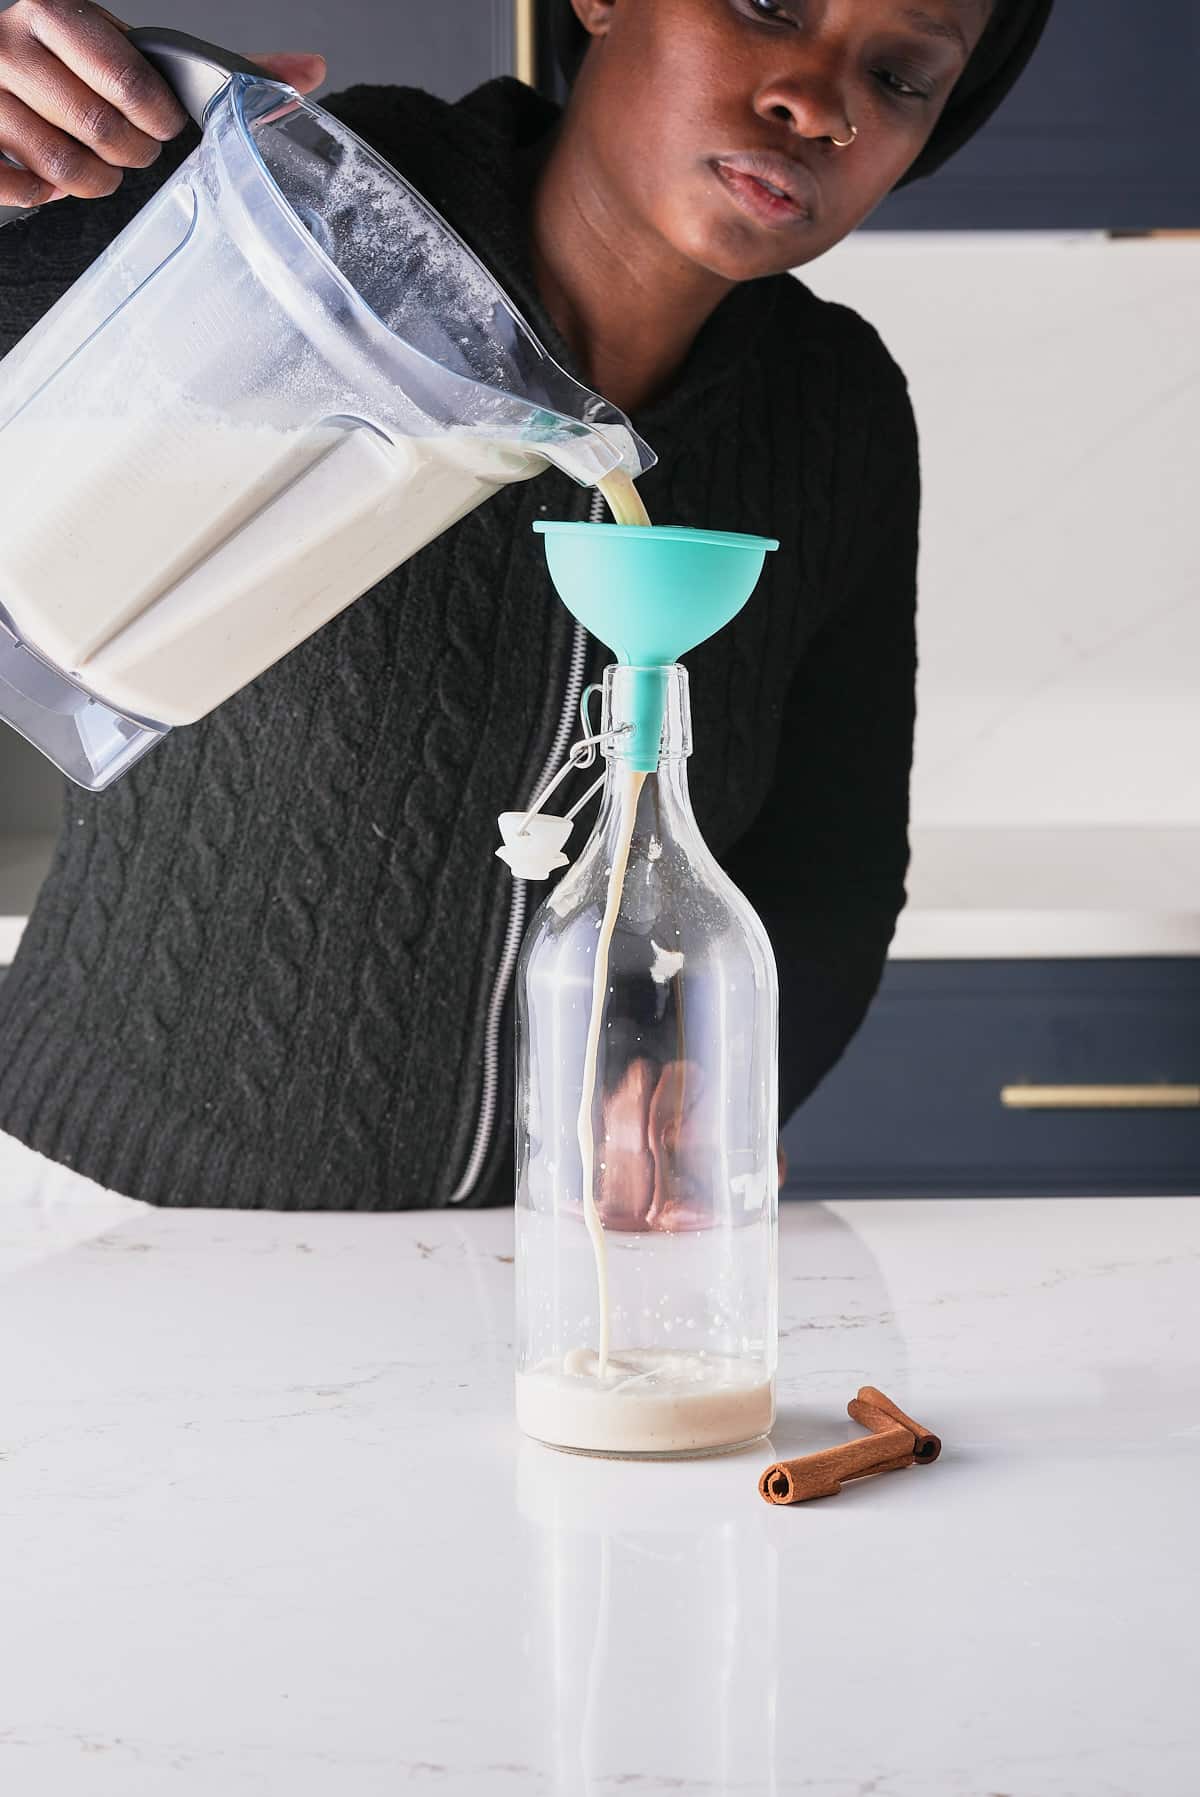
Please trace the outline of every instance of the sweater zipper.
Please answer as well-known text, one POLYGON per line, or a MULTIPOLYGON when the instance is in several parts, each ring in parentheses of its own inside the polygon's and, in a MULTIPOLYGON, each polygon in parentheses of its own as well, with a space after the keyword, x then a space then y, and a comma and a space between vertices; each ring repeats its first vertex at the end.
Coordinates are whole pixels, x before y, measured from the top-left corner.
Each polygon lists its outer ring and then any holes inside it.
MULTIPOLYGON (((483 1045, 483 1067, 479 1111, 472 1148, 463 1175, 447 1201, 449 1206, 464 1203, 475 1189, 492 1145, 500 1088, 500 1032, 507 999, 524 936, 529 898, 527 881, 512 880, 508 924, 486 1016, 483 1045)), ((556 732, 547 758, 526 804, 531 804, 563 762, 576 724, 587 668, 589 636, 585 626, 575 620, 566 687, 556 732)), ((592 494, 588 522, 599 523, 605 519, 605 500, 598 490, 592 494)))

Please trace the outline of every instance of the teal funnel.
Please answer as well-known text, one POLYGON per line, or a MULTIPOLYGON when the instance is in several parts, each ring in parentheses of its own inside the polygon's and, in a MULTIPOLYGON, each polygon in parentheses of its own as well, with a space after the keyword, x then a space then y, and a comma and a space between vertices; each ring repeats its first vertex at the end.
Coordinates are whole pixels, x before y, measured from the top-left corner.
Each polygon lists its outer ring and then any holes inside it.
POLYGON ((544 537, 549 572, 558 593, 574 616, 626 665, 647 670, 647 678, 639 684, 629 765, 645 773, 657 769, 663 718, 663 683, 653 671, 674 665, 686 652, 716 633, 738 614, 755 588, 767 553, 779 547, 776 539, 679 527, 643 527, 601 523, 537 521, 532 528, 544 537))

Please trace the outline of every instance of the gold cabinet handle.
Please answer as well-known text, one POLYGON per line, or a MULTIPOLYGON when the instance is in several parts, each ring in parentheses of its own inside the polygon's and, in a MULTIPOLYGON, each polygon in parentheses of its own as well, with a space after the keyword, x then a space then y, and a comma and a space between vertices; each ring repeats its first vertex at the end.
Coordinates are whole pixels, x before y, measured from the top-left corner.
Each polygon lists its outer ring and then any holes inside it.
POLYGON ((1134 1085, 1062 1085, 1016 1084, 1003 1087, 1000 1094, 1002 1106, 1018 1110, 1048 1110, 1179 1109, 1200 1108, 1200 1085, 1159 1083, 1134 1085))
POLYGON ((514 72, 518 80, 531 87, 536 85, 537 73, 536 60, 536 0, 514 0, 515 18, 515 65, 514 72))

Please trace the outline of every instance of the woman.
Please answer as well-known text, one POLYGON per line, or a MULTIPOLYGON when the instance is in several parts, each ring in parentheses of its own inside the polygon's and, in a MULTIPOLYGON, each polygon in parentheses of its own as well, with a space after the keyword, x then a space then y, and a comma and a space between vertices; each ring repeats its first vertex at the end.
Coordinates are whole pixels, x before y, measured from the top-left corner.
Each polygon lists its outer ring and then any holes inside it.
MULTIPOLYGON (((1047 0, 574 0, 559 24, 577 79, 564 115, 512 81, 493 82, 454 107, 412 90, 362 86, 330 107, 416 183, 473 244, 563 363, 630 413, 661 459, 641 485, 652 519, 778 535, 783 544, 739 621, 689 658, 699 728, 690 778, 701 829, 772 931, 783 989, 782 1115, 799 1105, 845 1048, 875 991, 903 895, 913 702, 918 476, 915 431, 902 375, 869 325, 786 275, 847 236, 897 183, 935 168, 989 116, 1032 52, 1051 5, 1047 0)), ((116 1190, 162 1204, 375 1208, 499 1202, 510 1197, 509 1091, 489 1105, 487 1048, 509 1069, 508 874, 491 856, 495 815, 529 797, 557 733, 568 683, 571 623, 549 590, 533 520, 585 514, 587 496, 554 472, 504 490, 199 726, 177 733, 100 799, 70 790, 56 861, 0 997, 0 1129, 116 1190)), ((75 196, 0 235, 0 350, 7 350, 112 238, 192 142, 177 104, 102 9, 72 0, 22 0, 0 16, 0 143, 25 169, 0 172, 0 202, 33 204, 75 196)), ((305 89, 322 78, 319 57, 261 61, 305 89)))

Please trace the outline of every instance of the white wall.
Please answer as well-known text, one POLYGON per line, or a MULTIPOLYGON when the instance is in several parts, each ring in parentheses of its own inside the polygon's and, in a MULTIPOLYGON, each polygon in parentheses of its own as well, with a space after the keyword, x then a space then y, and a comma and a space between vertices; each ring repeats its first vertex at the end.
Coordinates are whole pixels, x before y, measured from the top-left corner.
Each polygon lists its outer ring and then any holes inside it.
POLYGON ((925 496, 922 553, 918 754, 913 782, 917 829, 1200 826, 1200 238, 1120 240, 1091 236, 866 233, 799 273, 822 296, 846 301, 875 323, 909 377, 922 437, 925 496))

